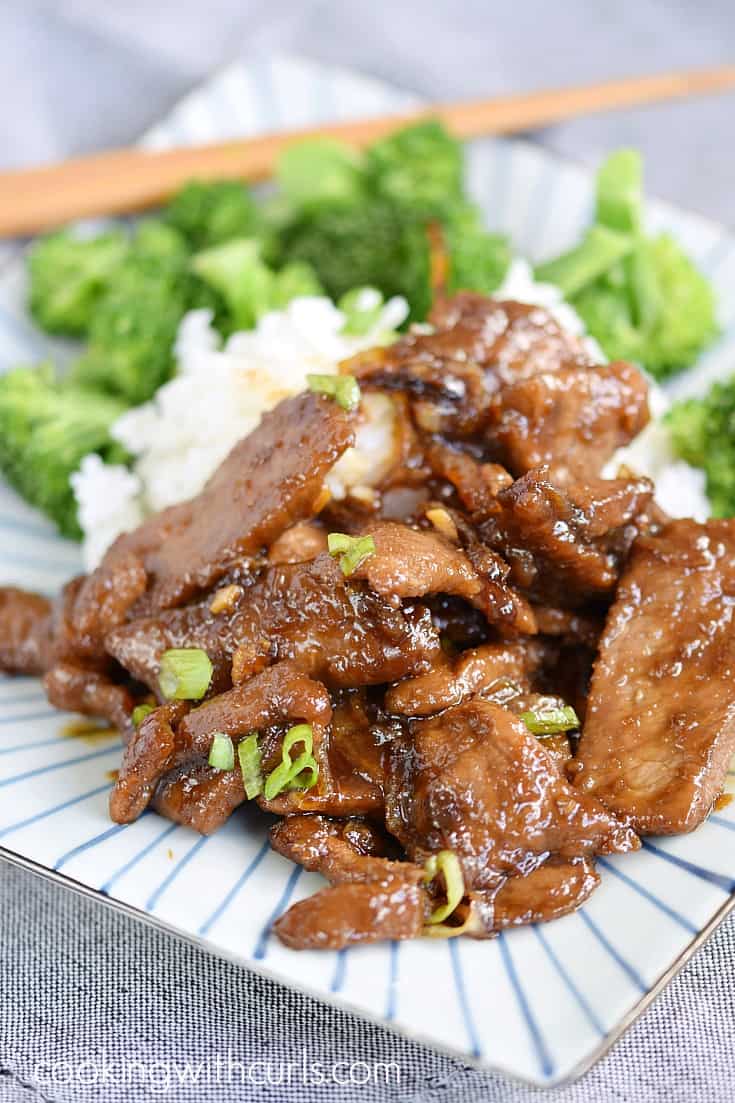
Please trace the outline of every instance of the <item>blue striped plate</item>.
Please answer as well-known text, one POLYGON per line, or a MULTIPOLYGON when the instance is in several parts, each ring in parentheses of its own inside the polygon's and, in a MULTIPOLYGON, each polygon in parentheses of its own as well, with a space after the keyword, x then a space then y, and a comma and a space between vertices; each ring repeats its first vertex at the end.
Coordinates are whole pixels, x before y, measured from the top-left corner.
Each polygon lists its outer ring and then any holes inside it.
MULTIPOLYGON (((130 826, 113 826, 106 815, 110 772, 119 762, 118 739, 91 742, 63 737, 63 719, 47 706, 37 681, 0 679, 0 853, 201 943, 213 950, 424 1041, 535 1084, 553 1085, 581 1072, 608 1047, 722 918, 735 899, 735 804, 717 814, 694 835, 654 841, 636 855, 601 862, 603 882, 583 911, 546 926, 515 931, 492 942, 413 942, 322 954, 289 952, 268 934, 271 921, 290 903, 312 892, 320 881, 269 851, 262 821, 245 811, 208 840, 149 813, 130 826)), ((151 149, 378 113, 415 104, 414 97, 377 82, 289 57, 228 68, 187 98, 143 140, 151 149)), ((520 141, 480 142, 469 150, 470 183, 491 227, 510 233, 518 249, 534 258, 550 255, 575 240, 591 209, 591 174, 520 141)), ((695 370, 671 386, 678 394, 689 393, 735 368, 735 240, 718 225, 654 202, 648 208, 653 226, 670 228, 718 285, 724 337, 695 370)), ((49 524, 0 485, 0 580, 52 594, 81 565, 76 547, 57 538, 49 524)), ((68 352, 33 329, 23 310, 23 261, 18 249, 0 252, 0 368, 68 352)))

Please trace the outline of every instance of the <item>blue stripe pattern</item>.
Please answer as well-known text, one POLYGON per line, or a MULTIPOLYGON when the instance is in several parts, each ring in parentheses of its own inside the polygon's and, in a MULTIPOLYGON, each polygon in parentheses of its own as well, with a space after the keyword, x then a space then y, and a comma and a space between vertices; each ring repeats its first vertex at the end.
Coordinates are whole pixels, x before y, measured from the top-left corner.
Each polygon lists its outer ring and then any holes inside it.
POLYGON ((2 557, 3 563, 40 570, 48 573, 59 574, 64 579, 70 577, 78 568, 79 564, 74 564, 68 561, 54 560, 30 554, 24 549, 22 554, 12 554, 3 548, 2 557))
POLYGON ((578 987, 552 947, 542 930, 542 924, 533 924, 532 929, 537 939, 540 943, 560 978, 592 1026, 602 1037, 605 1033, 605 1029, 591 1006, 578 987))
POLYGON ((121 878, 131 870, 150 853, 165 839, 178 829, 179 824, 171 823, 166 826, 159 834, 113 873, 111 877, 99 888, 101 893, 108 895, 113 885, 121 878))
POLYGON ((347 958, 348 950, 344 948, 337 951, 336 957, 334 973, 330 983, 329 990, 334 993, 341 991, 345 984, 347 965, 347 958))
POLYGON ((58 812, 78 804, 87 799, 110 790, 110 783, 105 784, 68 799, 54 806, 0 830, 0 839, 13 832, 36 823, 58 812))
POLYGON ((6 747, 0 748, 0 756, 50 746, 57 746, 61 741, 58 735, 46 739, 26 742, 6 747))
POLYGON ((26 771, 0 781, 0 789, 11 785, 64 768, 82 763, 115 753, 119 755, 119 745, 116 745, 75 757, 56 763, 26 771))
POLYGON ((395 940, 391 940, 389 947, 389 972, 386 999, 385 1017, 388 1022, 393 1021, 396 1015, 397 1001, 397 987, 399 971, 399 963, 400 943, 395 940))
POLYGON ((266 839, 251 861, 218 906, 200 927, 198 933, 203 936, 207 934, 211 928, 227 910, 232 902, 260 864, 269 850, 269 840, 266 839))
POLYGON ((32 722, 44 719, 54 715, 55 710, 47 706, 42 711, 14 716, 4 716, 0 717, 0 725, 4 726, 19 723, 32 722))
POLYGON ((459 938, 447 940, 456 993, 465 1027, 470 1043, 470 1052, 474 1058, 479 1059, 482 1055, 482 1049, 467 993, 464 978, 460 955, 459 938))
POLYGON ((58 550, 60 537, 55 531, 42 521, 29 521, 10 515, 1 514, 0 519, 0 528, 11 531, 25 534, 37 540, 45 541, 53 545, 58 550))
POLYGON ((721 889, 729 895, 735 891, 735 879, 712 871, 663 849, 644 838, 642 845, 646 851, 667 862, 721 889))
POLYGON ((103 832, 65 852, 56 862, 53 867, 57 872, 64 865, 80 854, 85 852, 110 838, 115 836, 128 827, 128 824, 116 824, 103 832))
POLYGON ((298 880, 303 870, 301 866, 295 866, 289 876, 284 889, 275 907, 260 934, 252 955, 255 960, 262 960, 266 957, 268 941, 270 936, 272 926, 276 919, 286 910, 298 880))
POLYGON ((30 704, 34 702, 41 702, 46 703, 41 687, 38 684, 32 691, 24 694, 7 695, 7 696, 0 695, 0 708, 25 704, 30 704))
POLYGON ((209 840, 209 836, 201 836, 197 840, 180 860, 175 864, 173 868, 151 895, 146 902, 145 906, 146 910, 153 911, 166 891, 179 875, 182 871, 209 840))
POLYGON ((630 876, 606 859, 599 857, 598 861, 599 865, 607 870, 637 893, 655 906, 663 913, 691 934, 696 935, 699 929, 688 919, 669 905, 648 889, 641 885, 630 876))
POLYGON ((554 1064, 548 1050, 519 978, 507 944, 505 932, 499 932, 498 943, 503 963, 530 1036, 542 1074, 547 1078, 553 1074, 554 1064))
POLYGON ((648 987, 637 971, 613 945, 587 913, 585 909, 581 909, 578 914, 608 954, 641 992, 645 993, 648 987))

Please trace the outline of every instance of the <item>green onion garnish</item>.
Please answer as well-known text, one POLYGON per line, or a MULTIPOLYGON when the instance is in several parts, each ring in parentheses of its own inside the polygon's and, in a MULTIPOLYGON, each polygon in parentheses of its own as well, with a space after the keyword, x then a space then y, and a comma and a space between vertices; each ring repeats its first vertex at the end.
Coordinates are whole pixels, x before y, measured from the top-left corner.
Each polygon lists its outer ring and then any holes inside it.
POLYGON ((352 575, 365 560, 376 552, 375 542, 372 536, 353 537, 342 533, 330 533, 327 538, 328 542, 328 552, 334 557, 339 557, 339 561, 342 572, 345 577, 352 575))
POLYGON ((480 933, 483 929, 482 925, 474 911, 470 908, 464 921, 458 925, 453 925, 441 923, 437 924, 424 926, 422 934, 426 937, 437 938, 454 938, 462 935, 465 933, 480 933))
POLYGON ((464 881, 460 861, 452 850, 442 850, 428 859, 425 864, 424 871, 424 880, 428 882, 434 879, 440 872, 443 876, 446 892, 446 903, 437 907, 426 921, 431 925, 441 923, 451 915, 464 897, 464 881))
POLYGON ((162 694, 167 700, 199 700, 204 696, 210 684, 213 671, 212 663, 204 650, 196 648, 170 649, 164 652, 161 658, 159 673, 159 683, 162 694))
POLYGON ((247 799, 251 800, 260 795, 263 789, 263 776, 261 766, 261 753, 258 744, 258 732, 253 732, 240 742, 238 746, 238 758, 247 799))
POLYGON ((346 375, 308 374, 306 378, 309 389, 314 393, 318 393, 333 398, 344 410, 352 410, 357 406, 360 400, 360 389, 356 378, 346 375))
POLYGON ((140 725, 147 715, 154 711, 154 706, 148 703, 143 703, 138 705, 133 709, 131 718, 133 724, 136 728, 140 725))
POLYGON ((532 734, 539 736, 551 735, 575 729, 580 727, 580 722, 574 709, 570 706, 559 707, 553 706, 547 706, 525 712, 521 714, 520 718, 532 734))
POLYGON ((282 761, 265 779, 264 793, 266 800, 271 800, 281 792, 291 789, 310 789, 316 784, 319 773, 319 767, 313 755, 313 734, 311 725, 301 723, 291 728, 285 735, 282 746, 282 761), (296 759, 291 759, 291 750, 298 742, 303 743, 304 749, 296 759))
POLYGON ((234 748, 230 736, 219 732, 215 732, 212 737, 212 743, 210 749, 208 760, 208 764, 215 769, 226 771, 234 769, 234 748))

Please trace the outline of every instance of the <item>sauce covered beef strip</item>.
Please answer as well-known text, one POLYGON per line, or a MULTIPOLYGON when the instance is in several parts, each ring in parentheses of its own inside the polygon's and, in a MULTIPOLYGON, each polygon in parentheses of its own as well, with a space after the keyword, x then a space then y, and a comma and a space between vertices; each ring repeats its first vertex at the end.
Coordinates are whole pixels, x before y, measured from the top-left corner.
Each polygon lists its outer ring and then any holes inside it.
POLYGON ((30 675, 39 675, 44 673, 49 663, 51 647, 51 632, 52 602, 43 596, 13 587, 0 588, 0 671, 11 674, 30 675))
MULTIPOLYGON (((368 722, 360 713, 360 708, 348 699, 335 702, 330 726, 325 728, 323 716, 315 729, 315 748, 319 762, 320 774, 317 784, 309 790, 293 790, 267 801, 263 795, 258 798, 260 808, 278 814, 292 814, 299 810, 338 817, 371 816, 382 820, 384 811, 382 748, 368 722)), ((212 834, 246 798, 238 765, 231 771, 217 771, 208 766, 202 749, 208 746, 224 709, 224 724, 241 727, 253 718, 251 713, 241 711, 242 696, 234 692, 213 699, 204 719, 192 715, 192 721, 205 725, 197 739, 198 753, 192 744, 187 750, 188 725, 182 725, 179 732, 183 760, 162 776, 152 796, 152 807, 168 818, 192 827, 204 834, 212 834)), ((260 732, 263 772, 267 773, 280 762, 283 724, 260 732)), ((322 687, 308 679, 302 679, 301 688, 312 686, 314 710, 328 698, 322 687)), ((264 692, 269 683, 264 674, 260 680, 264 692)), ((280 671, 275 666, 265 674, 280 671)), ((242 689, 253 689, 252 682, 242 689)))
POLYGON ((421 430, 461 438, 475 437, 484 429, 492 396, 505 387, 538 371, 555 371, 566 363, 589 365, 593 362, 577 339, 563 331, 546 310, 516 302, 495 300, 464 292, 439 305, 429 317, 431 332, 411 332, 387 348, 370 350, 349 361, 349 370, 367 385, 406 392, 411 399, 414 419, 421 430))
POLYGON ((622 562, 639 531, 650 526, 646 510, 652 498, 653 484, 646 478, 606 480, 596 479, 563 488, 554 482, 546 467, 530 472, 499 493, 478 531, 483 539, 510 563, 510 581, 539 601, 573 608, 591 600, 603 598, 614 591, 622 562))
POLYGON ((441 594, 462 598, 482 612, 489 623, 503 625, 516 631, 532 634, 537 629, 529 603, 507 583, 508 568, 502 559, 487 549, 477 548, 481 553, 474 557, 470 548, 466 553, 442 535, 390 522, 382 522, 364 529, 374 538, 375 550, 355 571, 352 577, 365 579, 372 590, 387 599, 414 598, 441 594))
MULTIPOLYGON (((475 897, 475 908, 487 933, 494 931, 493 898, 509 877, 525 878, 552 857, 566 864, 577 858, 636 849, 640 843, 632 830, 617 821, 600 803, 573 789, 562 776, 559 765, 523 723, 504 708, 480 698, 475 698, 434 718, 412 723, 412 739, 396 740, 391 746, 386 784, 386 823, 413 861, 422 864, 430 854, 448 848, 456 854, 462 866, 466 891, 475 897)), ((550 915, 539 914, 538 879, 530 882, 527 909, 540 919, 558 914, 559 893, 549 899, 550 915)), ((588 891, 591 883, 575 869, 562 871, 562 880, 571 877, 581 894, 588 891)), ((513 886, 513 914, 524 914, 523 885, 513 886)), ((569 889, 569 906, 574 908, 581 898, 569 889)))
POLYGON ((330 880, 330 886, 291 907, 274 925, 279 938, 293 948, 332 948, 421 935, 450 884, 424 864, 447 849, 463 871, 464 895, 442 933, 489 937, 507 927, 556 918, 580 905, 598 883, 594 856, 637 849, 638 831, 687 831, 703 818, 719 792, 735 741, 735 706, 728 697, 735 665, 731 611, 735 604, 735 522, 669 523, 653 507, 648 479, 597 477, 611 454, 646 425, 646 381, 627 363, 600 364, 543 309, 462 293, 436 305, 426 329, 352 359, 348 370, 392 410, 400 445, 376 493, 324 505, 325 477, 354 439, 358 419, 324 397, 306 393, 283 402, 237 445, 196 498, 162 512, 116 542, 97 571, 69 583, 59 604, 12 589, 0 590, 0 670, 44 674, 51 703, 106 716, 129 738, 109 808, 115 822, 130 823, 149 805, 174 821, 211 834, 247 798, 236 752, 232 770, 208 765, 215 732, 238 741, 256 731, 264 778, 282 762, 284 733, 297 722, 311 725, 317 771, 310 789, 283 788, 259 807, 284 817, 272 831, 273 849, 330 880), (134 730, 129 716, 145 685, 156 693, 163 651, 191 646, 205 649, 215 670, 205 701, 160 703, 134 730), (566 732, 537 739, 520 715, 573 701, 582 716, 600 624, 617 586, 595 666, 588 717, 576 758, 566 732), (373 537, 374 549, 347 578, 324 547, 330 530, 373 537))
POLYGON ((550 464, 562 481, 599 472, 617 448, 629 442, 648 422, 647 385, 642 374, 629 363, 596 364, 578 339, 563 332, 551 315, 543 309, 515 302, 496 301, 465 292, 440 305, 429 318, 434 328, 428 333, 410 333, 390 347, 360 354, 349 367, 365 384, 404 391, 411 397, 413 418, 422 432, 483 445, 489 457, 502 463, 517 477, 542 464, 550 464))
POLYGON ((641 373, 632 365, 618 362, 604 365, 563 367, 552 373, 545 371, 503 389, 491 402, 487 422, 487 434, 497 458, 514 474, 521 475, 535 467, 548 464, 558 481, 565 483, 600 472, 616 450, 631 441, 648 423, 647 385, 641 373))
MULTIPOLYGON (((288 659, 336 689, 396 681, 409 674, 426 670, 441 652, 439 638, 427 610, 419 606, 396 607, 361 583, 345 579, 337 562, 324 553, 311 562, 266 567, 256 582, 238 595, 230 609, 218 614, 211 612, 212 598, 196 605, 137 620, 110 633, 104 642, 109 653, 136 678, 156 692, 161 655, 169 648, 198 647, 206 650, 214 666, 214 689, 228 688, 233 660, 239 648, 249 649, 249 659, 263 664, 288 659)), ((234 680, 241 681, 236 668, 234 680)))
POLYGON ((422 932, 426 909, 426 894, 421 884, 422 870, 405 862, 394 862, 392 870, 381 877, 362 881, 346 881, 328 887, 293 905, 273 925, 273 930, 285 945, 293 949, 314 949, 337 950, 350 946, 387 940, 391 941, 418 938, 422 932))
POLYGON ((722 789, 735 745, 735 521, 711 521, 703 525, 687 520, 671 522, 659 535, 642 537, 636 542, 609 615, 594 668, 586 721, 575 762, 577 791, 593 795, 643 834, 666 834, 690 831, 705 818, 722 789))
POLYGON ((548 645, 534 638, 513 643, 493 643, 467 650, 450 663, 445 661, 427 673, 404 681, 391 687, 386 693, 385 706, 388 711, 411 717, 429 716, 460 704, 470 696, 492 693, 496 689, 530 689, 535 674, 553 651, 548 645))
POLYGON ((411 863, 394 861, 385 856, 392 849, 381 831, 361 820, 336 821, 317 816, 289 816, 271 829, 271 844, 275 850, 309 870, 322 873, 333 885, 293 905, 274 923, 274 931, 285 944, 294 949, 339 949, 352 945, 383 940, 415 938, 421 934, 429 902, 423 886, 423 869, 411 863))
MULTIPOLYGON (((159 781, 174 770, 183 770, 182 777, 190 779, 191 770, 198 767, 197 782, 219 775, 235 787, 242 801, 246 798, 239 770, 221 772, 207 766, 207 761, 214 733, 219 732, 238 740, 253 731, 259 731, 281 722, 312 724, 315 749, 320 748, 325 730, 332 717, 331 699, 324 687, 287 663, 281 663, 256 676, 249 681, 192 709, 188 703, 172 702, 156 709, 143 720, 125 749, 119 775, 110 797, 110 815, 115 822, 131 822, 138 817, 149 802, 159 781)), ((179 820, 202 828, 196 821, 198 814, 209 810, 200 804, 193 782, 189 786, 191 798, 188 808, 192 818, 179 820)))
POLYGON ((481 915, 490 906, 493 930, 501 930, 505 928, 555 919, 574 910, 584 902, 601 881, 591 860, 587 858, 577 858, 567 861, 551 858, 523 877, 510 877, 503 882, 496 893, 478 897, 477 908, 481 915))
POLYGON ((272 543, 289 526, 310 516, 323 488, 324 477, 354 439, 353 418, 333 402, 321 396, 307 393, 283 401, 265 416, 257 428, 237 444, 196 498, 151 517, 132 533, 121 536, 110 549, 100 567, 86 579, 76 598, 72 621, 78 629, 98 638, 121 623, 137 603, 149 612, 178 606, 211 588, 237 564, 272 543), (138 561, 138 587, 129 587, 123 607, 116 606, 110 618, 99 594, 115 590, 124 564, 129 575, 138 561), (139 585, 140 571, 144 572, 144 596, 139 585))

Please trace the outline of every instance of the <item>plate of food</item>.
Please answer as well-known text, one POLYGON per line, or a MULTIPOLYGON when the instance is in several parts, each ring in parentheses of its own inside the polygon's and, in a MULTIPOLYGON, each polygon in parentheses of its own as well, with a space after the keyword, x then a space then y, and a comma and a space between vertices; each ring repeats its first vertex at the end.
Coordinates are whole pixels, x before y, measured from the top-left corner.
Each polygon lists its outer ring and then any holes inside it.
MULTIPOLYGON (((290 147, 270 187, 252 192, 233 182, 191 182, 154 216, 54 233, 0 260, 0 714, 0 854, 290 984, 425 1042, 536 1085, 559 1084, 601 1055, 733 906, 735 887, 731 759, 735 746, 735 521, 734 410, 735 240, 720 225, 643 197, 641 157, 615 150, 594 173, 520 141, 481 141, 464 149, 430 119, 396 132, 359 155, 331 140, 290 147)), ((351 74, 285 58, 227 70, 189 97, 144 139, 154 149, 409 108, 413 97, 351 74)))

